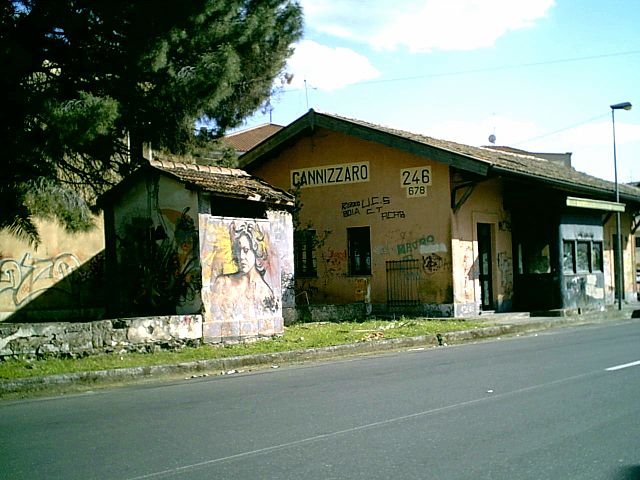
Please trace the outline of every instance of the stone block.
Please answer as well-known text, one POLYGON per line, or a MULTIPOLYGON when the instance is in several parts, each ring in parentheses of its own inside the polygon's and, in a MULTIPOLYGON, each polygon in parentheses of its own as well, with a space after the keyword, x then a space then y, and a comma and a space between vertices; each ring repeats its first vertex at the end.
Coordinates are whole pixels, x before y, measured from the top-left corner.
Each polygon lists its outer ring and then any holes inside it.
POLYGON ((202 338, 203 334, 203 320, 201 315, 177 315, 169 317, 168 330, 171 337, 175 339, 187 340, 188 339, 193 340, 202 338))
POLYGON ((127 338, 130 343, 152 343, 158 341, 166 341, 171 339, 171 335, 169 333, 167 324, 159 317, 147 317, 145 318, 137 319, 131 322, 127 330, 127 338))

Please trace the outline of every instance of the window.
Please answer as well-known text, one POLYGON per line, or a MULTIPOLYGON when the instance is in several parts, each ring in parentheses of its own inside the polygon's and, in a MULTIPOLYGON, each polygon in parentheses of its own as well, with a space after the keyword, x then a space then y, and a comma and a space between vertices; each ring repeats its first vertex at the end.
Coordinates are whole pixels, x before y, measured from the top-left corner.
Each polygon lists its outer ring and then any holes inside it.
POLYGON ((370 235, 370 227, 356 227, 347 229, 349 265, 349 274, 354 275, 371 275, 371 258, 370 235))
POLYGON ((317 267, 314 249, 314 245, 316 241, 316 230, 303 230, 294 232, 294 267, 296 276, 303 277, 313 277, 317 276, 317 267))
POLYGON ((565 274, 596 272, 603 272, 603 243, 600 241, 587 241, 563 240, 563 270, 565 274))
POLYGON ((575 244, 573 241, 569 241, 565 240, 563 243, 563 271, 566 273, 575 273, 575 244))
POLYGON ((530 274, 543 274, 550 273, 550 248, 549 243, 539 239, 534 239, 518 245, 518 267, 519 273, 530 274))
POLYGON ((598 241, 592 243, 592 255, 591 259, 592 263, 592 272, 600 271, 601 273, 603 270, 603 243, 598 241))
POLYGON ((576 272, 590 272, 590 242, 586 241, 578 241, 576 251, 576 272))

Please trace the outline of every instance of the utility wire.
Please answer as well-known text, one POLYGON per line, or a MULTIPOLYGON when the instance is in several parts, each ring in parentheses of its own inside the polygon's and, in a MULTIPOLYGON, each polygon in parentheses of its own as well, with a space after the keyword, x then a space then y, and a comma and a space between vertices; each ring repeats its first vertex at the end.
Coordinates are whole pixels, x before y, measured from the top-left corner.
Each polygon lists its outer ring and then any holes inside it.
POLYGON ((608 117, 608 113, 605 113, 580 122, 557 130, 553 131, 534 137, 516 142, 513 143, 513 145, 519 145, 524 143, 528 143, 543 138, 554 135, 561 132, 572 129, 579 126, 590 123, 601 118, 608 117))
MULTIPOLYGON (((629 51, 569 58, 508 65, 497 66, 448 72, 435 73, 404 77, 400 77, 388 79, 372 80, 367 80, 353 83, 348 86, 356 86, 360 85, 388 83, 404 81, 409 81, 428 78, 433 78, 480 73, 527 68, 557 64, 568 63, 632 55, 640 54, 640 50, 629 51)), ((279 93, 288 93, 302 90, 304 88, 295 88, 291 89, 284 89, 279 93)))

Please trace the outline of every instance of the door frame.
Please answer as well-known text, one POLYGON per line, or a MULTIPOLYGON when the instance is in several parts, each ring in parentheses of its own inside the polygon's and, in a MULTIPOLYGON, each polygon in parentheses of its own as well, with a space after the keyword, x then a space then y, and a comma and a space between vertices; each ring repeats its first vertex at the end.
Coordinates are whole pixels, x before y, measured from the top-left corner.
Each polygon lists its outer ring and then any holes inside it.
POLYGON ((478 261, 477 272, 480 294, 480 307, 482 311, 491 311, 495 310, 495 290, 494 286, 495 276, 495 246, 494 236, 495 224, 488 222, 475 222, 475 232, 477 244, 477 257, 478 261), (488 256, 487 260, 483 261, 484 254, 488 256), (485 273, 485 266, 487 271, 485 273))

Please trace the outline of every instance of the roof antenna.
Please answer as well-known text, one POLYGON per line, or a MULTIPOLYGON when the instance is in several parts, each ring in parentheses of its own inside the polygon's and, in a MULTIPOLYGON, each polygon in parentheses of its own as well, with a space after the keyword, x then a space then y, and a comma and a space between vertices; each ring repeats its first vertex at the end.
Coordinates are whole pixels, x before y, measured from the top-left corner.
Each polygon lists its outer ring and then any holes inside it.
POLYGON ((495 124, 495 114, 494 112, 492 116, 493 124, 493 132, 489 135, 488 140, 492 145, 495 145, 496 141, 496 137, 495 132, 496 129, 495 124))
POLYGON ((306 106, 306 110, 309 110, 308 93, 307 85, 307 81, 305 77, 304 82, 305 90, 306 106))

